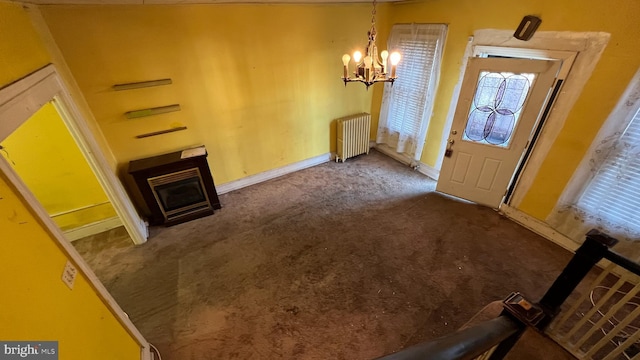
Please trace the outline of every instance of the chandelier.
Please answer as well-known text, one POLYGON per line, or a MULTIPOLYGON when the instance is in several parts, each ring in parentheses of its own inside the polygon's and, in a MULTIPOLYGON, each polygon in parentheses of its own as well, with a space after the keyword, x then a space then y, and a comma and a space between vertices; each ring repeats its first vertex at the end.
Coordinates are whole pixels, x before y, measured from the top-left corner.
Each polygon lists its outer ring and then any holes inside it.
POLYGON ((377 1, 373 0, 373 6, 371 24, 371 28, 368 33, 368 43, 363 57, 361 51, 355 51, 353 55, 353 60, 355 64, 354 78, 349 76, 349 63, 352 57, 346 53, 342 57, 344 68, 344 74, 342 78, 346 86, 347 82, 359 82, 364 83, 367 89, 373 84, 379 82, 388 82, 393 83, 397 78, 396 73, 396 69, 401 57, 400 53, 394 52, 389 56, 388 50, 383 50, 378 58, 378 50, 375 42, 376 38, 375 18, 377 1), (391 63, 390 69, 388 62, 391 63))

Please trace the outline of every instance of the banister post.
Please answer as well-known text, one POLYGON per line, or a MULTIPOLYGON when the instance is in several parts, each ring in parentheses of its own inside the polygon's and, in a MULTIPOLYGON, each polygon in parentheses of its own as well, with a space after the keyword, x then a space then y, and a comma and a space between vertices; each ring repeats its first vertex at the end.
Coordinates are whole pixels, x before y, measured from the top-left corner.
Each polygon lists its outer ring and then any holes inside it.
POLYGON ((566 300, 572 292, 594 266, 602 259, 612 246, 616 244, 618 240, 603 233, 595 229, 591 229, 586 235, 585 242, 578 249, 573 257, 542 298, 539 303, 547 314, 546 321, 542 322, 537 326, 542 330, 559 311, 561 306, 566 300))

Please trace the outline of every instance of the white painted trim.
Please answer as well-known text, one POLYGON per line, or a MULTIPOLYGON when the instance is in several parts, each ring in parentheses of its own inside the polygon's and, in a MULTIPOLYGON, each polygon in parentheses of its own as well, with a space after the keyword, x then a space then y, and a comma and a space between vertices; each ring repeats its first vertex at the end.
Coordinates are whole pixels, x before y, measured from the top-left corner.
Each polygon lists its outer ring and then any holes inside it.
POLYGON ((64 231, 64 235, 67 240, 73 241, 97 234, 122 226, 122 222, 119 217, 114 217, 95 222, 75 228, 68 230, 64 231))
POLYGON ((266 181, 291 173, 328 162, 332 159, 332 153, 327 153, 321 155, 277 168, 243 178, 216 186, 217 194, 223 194, 266 181))
POLYGON ((562 65, 557 75, 557 79, 564 79, 566 78, 577 55, 577 51, 565 51, 541 49, 519 48, 496 46, 475 45, 473 48, 473 57, 491 55, 509 56, 517 58, 523 58, 543 60, 562 60, 562 65))
POLYGON ((528 229, 560 246, 569 251, 575 252, 580 245, 569 238, 558 232, 544 222, 506 204, 502 204, 499 209, 499 212, 508 218, 528 229))
POLYGON ((440 171, 433 167, 421 162, 418 163, 417 171, 423 174, 436 181, 437 181, 439 177, 440 171))
POLYGON ((376 144, 375 149, 380 152, 387 156, 408 166, 412 167, 415 161, 406 155, 397 152, 390 147, 384 144, 376 144))
MULTIPOLYGON (((0 90, 0 141, 9 134, 47 102, 54 100, 66 124, 102 185, 116 211, 125 224, 130 235, 143 243, 146 238, 139 227, 130 227, 137 219, 144 224, 135 211, 123 188, 106 162, 83 118, 76 108, 74 102, 53 65, 49 65, 23 79, 0 90)), ((0 169, 16 189, 57 244, 69 258, 86 277, 98 296, 126 330, 141 347, 141 359, 149 359, 149 344, 129 319, 89 267, 50 217, 43 207, 16 173, 4 157, 0 157, 0 169)))
POLYGON ((472 45, 474 40, 474 36, 469 36, 467 44, 461 62, 459 79, 453 90, 448 112, 445 122, 441 139, 441 143, 437 159, 436 160, 435 168, 439 171, 442 167, 442 163, 444 159, 444 156, 455 113, 460 94, 466 68, 468 63, 468 59, 472 56, 472 45))

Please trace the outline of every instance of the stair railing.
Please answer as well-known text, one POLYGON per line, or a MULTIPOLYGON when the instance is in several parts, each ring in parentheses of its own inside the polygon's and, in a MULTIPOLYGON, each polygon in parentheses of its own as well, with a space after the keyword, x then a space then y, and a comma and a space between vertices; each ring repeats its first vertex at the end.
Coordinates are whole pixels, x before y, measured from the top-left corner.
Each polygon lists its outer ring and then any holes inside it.
POLYGON ((502 360, 528 327, 544 332, 559 344, 580 359, 627 359, 640 360, 640 265, 609 249, 619 241, 595 229, 588 232, 584 242, 539 302, 532 303, 519 293, 512 293, 503 303, 505 309, 499 317, 440 338, 416 345, 382 357, 377 360, 502 360), (586 288, 581 284, 591 271, 600 271, 594 266, 604 258, 612 263, 604 268, 586 288), (594 293, 600 289, 602 294, 594 301, 594 293))

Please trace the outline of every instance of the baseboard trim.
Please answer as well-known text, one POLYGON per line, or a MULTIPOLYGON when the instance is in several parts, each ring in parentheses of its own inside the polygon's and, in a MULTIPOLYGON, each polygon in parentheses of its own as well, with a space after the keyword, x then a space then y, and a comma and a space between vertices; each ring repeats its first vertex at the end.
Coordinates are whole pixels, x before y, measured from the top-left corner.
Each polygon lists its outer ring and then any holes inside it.
POLYGON ((439 177, 439 170, 435 168, 421 162, 419 162, 418 165, 417 170, 421 173, 434 180, 437 181, 439 177))
POLYGON ((253 175, 216 186, 217 192, 218 194, 222 194, 260 183, 266 181, 291 173, 328 162, 332 159, 332 153, 327 153, 315 157, 304 160, 281 167, 253 175))
POLYGON ((119 217, 114 217, 103 220, 99 221, 76 228, 64 231, 65 238, 66 238, 70 241, 74 241, 85 237, 93 235, 113 229, 124 225, 119 217))
POLYGON ((404 155, 398 153, 389 147, 383 144, 375 144, 375 149, 380 152, 390 157, 395 160, 400 162, 406 165, 411 166, 414 161, 408 157, 404 155))
POLYGON ((503 215, 524 227, 553 242, 556 244, 573 253, 577 250, 580 245, 575 242, 564 235, 558 232, 544 222, 506 204, 502 204, 499 210, 503 215))

